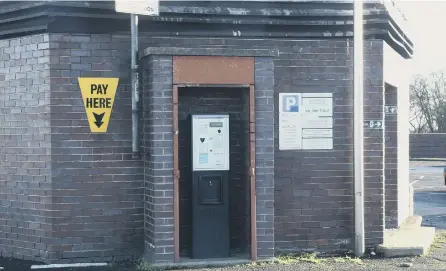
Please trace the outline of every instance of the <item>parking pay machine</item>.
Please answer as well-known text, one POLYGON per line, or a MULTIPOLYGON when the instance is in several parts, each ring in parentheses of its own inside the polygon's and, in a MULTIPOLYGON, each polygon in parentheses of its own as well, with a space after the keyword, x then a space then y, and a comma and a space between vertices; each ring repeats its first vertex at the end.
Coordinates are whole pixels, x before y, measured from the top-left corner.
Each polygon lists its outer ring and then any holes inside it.
POLYGON ((230 154, 229 145, 229 115, 192 115, 192 218, 192 258, 212 258, 229 257, 229 217, 228 186, 229 158, 230 154))

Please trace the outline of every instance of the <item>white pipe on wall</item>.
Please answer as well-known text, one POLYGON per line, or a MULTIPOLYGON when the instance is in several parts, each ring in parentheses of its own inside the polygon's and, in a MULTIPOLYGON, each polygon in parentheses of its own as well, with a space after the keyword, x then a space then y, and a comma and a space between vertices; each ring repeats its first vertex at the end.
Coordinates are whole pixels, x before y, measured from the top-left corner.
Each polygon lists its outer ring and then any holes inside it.
POLYGON ((354 43, 353 47, 354 51, 353 71, 354 73, 354 185, 355 219, 355 248, 354 246, 355 255, 359 257, 363 255, 365 251, 365 237, 364 214, 364 133, 363 126, 364 120, 363 103, 364 91, 363 86, 364 74, 363 49, 363 0, 354 0, 354 43))

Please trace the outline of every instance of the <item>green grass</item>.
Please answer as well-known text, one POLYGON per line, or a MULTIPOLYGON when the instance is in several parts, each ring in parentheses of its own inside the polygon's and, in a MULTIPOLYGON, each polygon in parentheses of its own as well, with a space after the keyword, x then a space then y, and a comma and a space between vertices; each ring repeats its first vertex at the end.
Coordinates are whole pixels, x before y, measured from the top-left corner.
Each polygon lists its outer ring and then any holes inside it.
POLYGON ((322 263, 326 261, 326 259, 324 259, 318 258, 316 253, 307 253, 309 254, 304 254, 298 257, 298 261, 301 262, 306 262, 311 263, 318 264, 322 263))
POLYGON ((446 232, 441 232, 437 234, 430 248, 442 248, 446 242, 446 232))
POLYGON ((350 262, 356 264, 361 264, 359 265, 363 264, 363 262, 360 258, 345 256, 347 257, 341 258, 346 260, 344 261, 346 262, 350 262))
POLYGON ((236 265, 239 266, 244 266, 249 268, 250 267, 258 267, 270 265, 272 263, 266 262, 251 262, 251 263, 244 265, 236 265))
POLYGON ((157 271, 166 270, 158 267, 154 267, 151 263, 145 261, 141 261, 137 264, 136 269, 136 271, 157 271))
POLYGON ((363 264, 363 261, 359 258, 347 256, 341 257, 339 257, 321 258, 317 256, 317 253, 305 253, 307 254, 297 255, 285 255, 279 256, 275 259, 277 259, 276 263, 285 265, 297 263, 306 263, 321 264, 329 262, 338 263, 349 263, 361 265, 363 264))
POLYGON ((433 242, 424 255, 421 255, 421 257, 428 256, 433 250, 443 248, 446 242, 446 231, 442 231, 437 233, 433 241, 433 242))
POLYGON ((277 257, 277 263, 279 264, 288 265, 286 264, 291 264, 297 262, 297 258, 293 256, 289 255, 283 256, 281 256, 277 257))
POLYGON ((285 264, 285 265, 294 263, 303 262, 318 264, 322 263, 326 261, 325 259, 318 258, 316 253, 304 253, 306 254, 298 255, 286 255, 278 256, 277 259, 277 263, 281 264, 285 264))

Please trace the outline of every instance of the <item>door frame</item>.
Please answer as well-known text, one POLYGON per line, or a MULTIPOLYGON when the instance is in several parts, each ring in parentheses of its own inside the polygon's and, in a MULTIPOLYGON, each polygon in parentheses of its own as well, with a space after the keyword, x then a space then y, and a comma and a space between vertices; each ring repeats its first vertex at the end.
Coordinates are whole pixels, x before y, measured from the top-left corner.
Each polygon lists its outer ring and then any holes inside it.
POLYGON ((180 87, 222 87, 231 88, 238 87, 249 88, 249 173, 250 195, 250 259, 253 261, 257 260, 256 194, 256 183, 255 178, 256 158, 255 133, 256 125, 254 71, 254 57, 188 56, 175 56, 173 59, 173 95, 172 99, 173 103, 173 136, 174 196, 174 263, 180 262, 180 255, 179 234, 180 230, 179 215, 179 200, 180 202, 179 187, 180 174, 179 165, 179 128, 178 113, 179 95, 178 91, 180 87))

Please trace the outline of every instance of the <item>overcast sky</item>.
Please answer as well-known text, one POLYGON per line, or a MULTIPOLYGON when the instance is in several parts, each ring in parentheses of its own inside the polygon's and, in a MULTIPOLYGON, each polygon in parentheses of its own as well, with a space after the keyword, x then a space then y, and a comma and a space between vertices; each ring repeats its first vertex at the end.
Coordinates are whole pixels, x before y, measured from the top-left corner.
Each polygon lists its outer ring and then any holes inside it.
POLYGON ((398 4, 399 5, 409 21, 409 25, 411 34, 410 37, 414 44, 414 57, 411 64, 412 74, 421 74, 425 75, 437 70, 446 69, 446 0, 400 0, 398 4))

